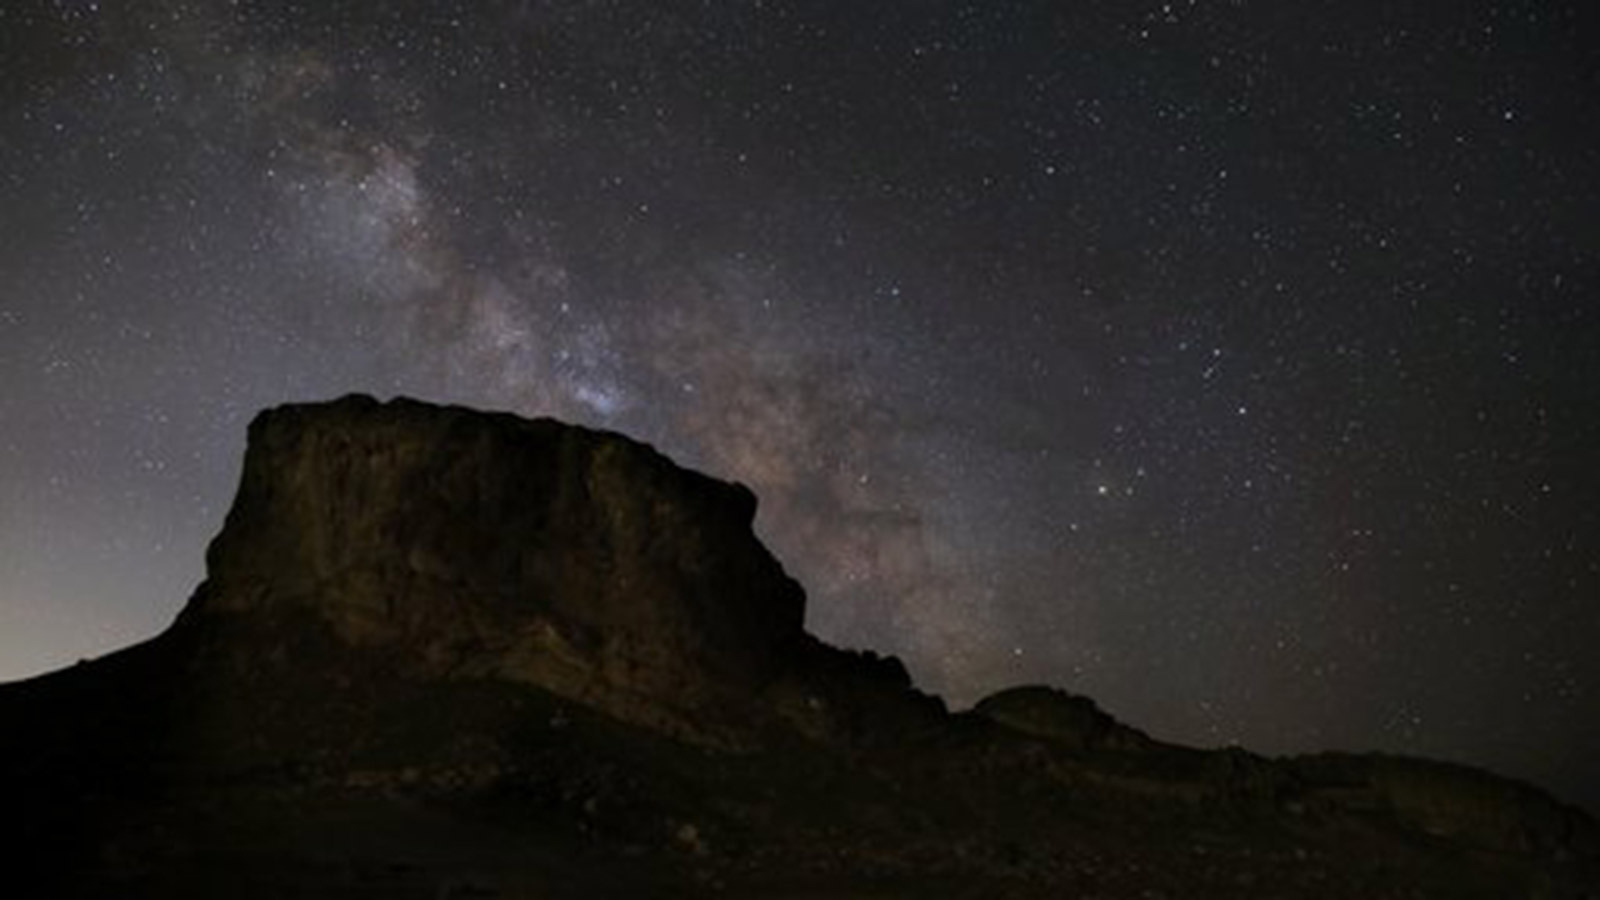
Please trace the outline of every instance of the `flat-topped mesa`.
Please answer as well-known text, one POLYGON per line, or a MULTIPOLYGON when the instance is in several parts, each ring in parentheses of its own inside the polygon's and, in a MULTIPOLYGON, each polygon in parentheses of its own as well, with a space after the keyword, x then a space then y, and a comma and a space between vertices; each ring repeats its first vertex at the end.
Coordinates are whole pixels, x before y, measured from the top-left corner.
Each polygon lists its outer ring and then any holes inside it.
POLYGON ((208 579, 183 616, 192 625, 322 619, 347 647, 381 649, 409 674, 496 677, 530 682, 579 699, 664 699, 679 707, 713 700, 726 684, 748 691, 780 673, 803 638, 803 592, 752 534, 756 499, 748 489, 681 468, 649 447, 618 435, 558 423, 401 400, 386 403, 353 395, 331 403, 283 406, 263 413, 252 423, 239 494, 207 556, 208 579))

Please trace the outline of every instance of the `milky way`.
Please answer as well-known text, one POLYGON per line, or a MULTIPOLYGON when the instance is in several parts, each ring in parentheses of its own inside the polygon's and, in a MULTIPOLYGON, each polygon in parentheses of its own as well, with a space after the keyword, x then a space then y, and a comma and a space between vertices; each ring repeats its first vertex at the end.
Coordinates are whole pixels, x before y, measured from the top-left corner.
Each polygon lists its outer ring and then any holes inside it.
POLYGON ((901 654, 921 683, 961 705, 1014 681, 1048 681, 1080 691, 1163 738, 1282 752, 1334 747, 1422 753, 1491 766, 1597 802, 1587 761, 1600 743, 1600 562, 1596 446, 1600 375, 1595 37, 1573 13, 1540 3, 1439 3, 1365 18, 1287 3, 952 4, 595 2, 321 4, 8 2, 0 17, 0 677, 18 677, 122 646, 163 628, 203 574, 202 551, 230 501, 248 418, 261 407, 363 390, 546 415, 631 433, 690 466, 752 485, 762 500, 757 529, 809 591, 809 626, 831 641, 901 654))

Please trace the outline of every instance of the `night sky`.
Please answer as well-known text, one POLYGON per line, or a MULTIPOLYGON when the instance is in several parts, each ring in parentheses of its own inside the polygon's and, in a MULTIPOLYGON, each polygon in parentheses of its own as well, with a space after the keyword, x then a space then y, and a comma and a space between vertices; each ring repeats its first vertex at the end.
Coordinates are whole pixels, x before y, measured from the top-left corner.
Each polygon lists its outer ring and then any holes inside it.
POLYGON ((961 706, 1002 685, 1038 680, 1071 688, 1160 738, 1275 753, 1330 748, 1423 754, 1488 766, 1600 808, 1600 512, 1600 33, 1563 3, 1033 2, 278 2, 6 0, 0 13, 0 678, 19 678, 134 642, 165 628, 203 575, 203 552, 232 499, 248 421, 261 407, 363 391, 543 414, 631 433, 688 465, 750 484, 762 498, 758 531, 809 591, 809 627, 831 641, 901 654, 921 684, 961 706))

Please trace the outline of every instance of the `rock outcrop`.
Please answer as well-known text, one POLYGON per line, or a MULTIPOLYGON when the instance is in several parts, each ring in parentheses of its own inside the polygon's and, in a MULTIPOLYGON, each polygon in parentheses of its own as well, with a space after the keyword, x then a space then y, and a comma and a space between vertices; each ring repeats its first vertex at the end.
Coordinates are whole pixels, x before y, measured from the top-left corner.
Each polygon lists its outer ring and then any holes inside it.
POLYGON ((1119 722, 1103 711, 1092 699, 1047 686, 1030 685, 1007 689, 982 699, 974 708, 975 712, 1003 725, 1023 733, 1044 738, 1074 750, 1101 750, 1134 751, 1149 749, 1153 744, 1148 736, 1119 722))
POLYGON ((757 501, 748 490, 681 469, 649 448, 620 436, 539 420, 353 397, 329 405, 284 407, 265 413, 253 424, 240 489, 223 531, 208 552, 209 579, 193 606, 194 615, 252 614, 294 605, 313 611, 353 645, 406 645, 414 663, 436 673, 491 670, 497 675, 541 679, 543 657, 564 657, 602 677, 675 701, 719 678, 747 684, 765 680, 802 634, 803 594, 750 532, 757 501))
POLYGON ((682 469, 650 448, 616 434, 401 400, 383 404, 364 396, 328 404, 284 407, 265 412, 253 424, 239 492, 222 533, 208 550, 208 578, 184 615, 202 628, 234 617, 266 621, 290 612, 311 613, 353 648, 387 653, 417 677, 495 677, 530 682, 629 718, 660 724, 717 709, 782 675, 802 639, 803 593, 751 532, 757 500, 748 489, 682 469))

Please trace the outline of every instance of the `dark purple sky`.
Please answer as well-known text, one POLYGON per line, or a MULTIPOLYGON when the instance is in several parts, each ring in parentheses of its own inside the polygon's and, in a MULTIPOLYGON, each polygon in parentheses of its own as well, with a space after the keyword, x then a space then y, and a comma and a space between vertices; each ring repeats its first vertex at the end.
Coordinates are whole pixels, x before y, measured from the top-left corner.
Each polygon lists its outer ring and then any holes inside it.
POLYGON ((230 501, 248 418, 262 406, 365 390, 557 416, 630 432, 690 465, 751 484, 763 498, 760 532, 810 590, 810 625, 829 640, 902 654, 921 683, 961 703, 1018 680, 1063 684, 1163 738, 1266 750, 1380 749, 1458 759, 1528 778, 1600 807, 1600 520, 1600 212, 1598 34, 1571 3, 1442 2, 1346 6, 1285 2, 920 3, 808 2, 41 2, 20 0, 0 5, 0 675, 17 678, 132 642, 165 627, 202 575, 202 552, 230 501))

